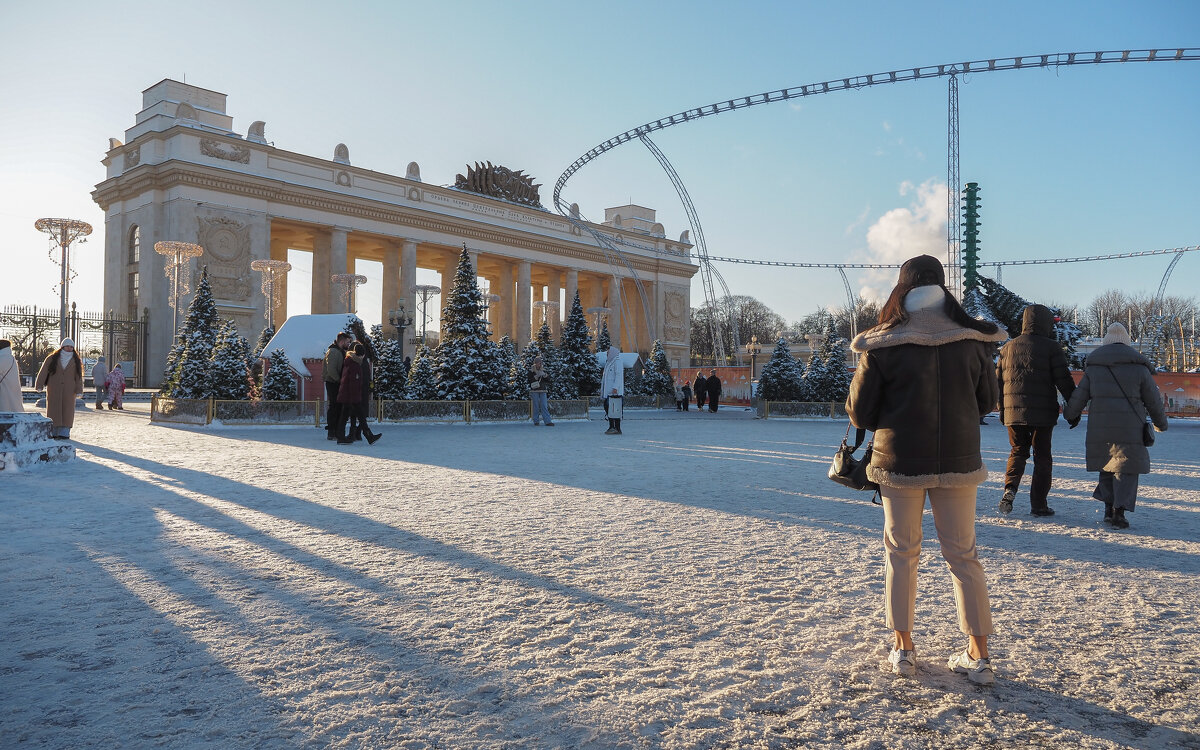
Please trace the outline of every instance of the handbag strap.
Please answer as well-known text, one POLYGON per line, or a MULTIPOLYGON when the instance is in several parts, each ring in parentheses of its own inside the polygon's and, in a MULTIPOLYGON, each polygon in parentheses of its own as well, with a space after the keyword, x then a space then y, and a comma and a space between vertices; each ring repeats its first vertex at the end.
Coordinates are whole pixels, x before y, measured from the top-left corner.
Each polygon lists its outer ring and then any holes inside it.
POLYGON ((1146 417, 1140 414, 1129 395, 1125 391, 1119 380, 1112 371, 1110 367, 1106 365, 1096 365, 1109 371, 1111 377, 1118 386, 1119 389, 1132 409, 1139 419, 1145 421, 1146 417))

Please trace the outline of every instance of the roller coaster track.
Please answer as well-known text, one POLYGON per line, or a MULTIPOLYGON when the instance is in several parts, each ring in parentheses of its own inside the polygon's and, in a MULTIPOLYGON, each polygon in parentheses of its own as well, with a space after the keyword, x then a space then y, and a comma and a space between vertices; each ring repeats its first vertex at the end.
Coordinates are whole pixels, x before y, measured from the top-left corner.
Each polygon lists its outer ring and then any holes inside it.
MULTIPOLYGON (((680 195, 698 238, 702 237, 696 212, 681 181, 661 152, 647 139, 650 133, 703 118, 752 107, 811 96, 924 79, 959 76, 963 74, 1038 68, 1146 62, 1200 61, 1200 48, 1171 48, 1163 49, 1054 53, 989 59, 902 69, 830 80, 734 98, 687 110, 649 122, 615 136, 590 149, 569 165, 555 183, 553 198, 555 210, 572 220, 571 211, 563 205, 562 190, 573 175, 589 163, 605 153, 631 141, 638 140, 651 150, 667 172, 680 195)), ((708 256, 706 247, 697 247, 707 305, 713 305, 712 262, 746 262, 757 265, 823 268, 891 268, 886 264, 796 264, 767 261, 756 261, 708 256)), ((609 254, 622 255, 619 244, 632 244, 592 228, 584 227, 609 254)), ((1038 259, 1029 261, 1011 261, 1004 264, 1073 262, 1067 259, 1038 259)), ((634 280, 645 305, 646 295, 636 274, 634 280)), ((1140 254, 1092 257, 1096 260, 1120 257, 1135 257, 1140 254)), ((1170 275, 1170 268, 1162 281, 1164 286, 1170 275)), ((610 257, 610 264, 617 265, 617 258, 610 257)), ((1156 254, 1169 251, 1153 251, 1145 254, 1156 254)), ((733 348, 739 348, 736 336, 733 348)))

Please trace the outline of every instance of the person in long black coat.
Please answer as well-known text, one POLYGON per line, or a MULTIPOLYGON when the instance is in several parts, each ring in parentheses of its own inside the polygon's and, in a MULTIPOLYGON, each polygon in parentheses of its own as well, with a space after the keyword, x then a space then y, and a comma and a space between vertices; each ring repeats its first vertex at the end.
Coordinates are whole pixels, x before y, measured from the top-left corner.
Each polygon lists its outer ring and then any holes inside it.
POLYGON ((700 370, 698 371, 693 386, 693 390, 697 405, 697 410, 703 410, 707 396, 707 380, 700 370))
POLYGON ((706 382, 706 388, 710 412, 714 413, 718 411, 719 398, 722 391, 722 384, 714 368, 706 382))
MULTIPOLYGON (((363 359, 361 366, 362 370, 362 397, 360 408, 355 416, 356 422, 351 435, 354 440, 358 440, 365 436, 369 444, 372 444, 382 437, 381 433, 372 433, 368 424, 371 398, 373 394, 373 379, 374 363, 363 346, 362 351, 363 359)), ((356 344, 356 353, 360 353, 357 348, 363 345, 356 344)))

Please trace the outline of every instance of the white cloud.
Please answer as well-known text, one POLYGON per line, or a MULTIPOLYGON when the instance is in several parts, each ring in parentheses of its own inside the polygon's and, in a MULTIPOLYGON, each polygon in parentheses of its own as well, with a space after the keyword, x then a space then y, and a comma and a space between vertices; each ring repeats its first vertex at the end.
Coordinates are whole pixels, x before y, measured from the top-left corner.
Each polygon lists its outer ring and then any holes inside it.
MULTIPOLYGON (((911 196, 909 206, 886 211, 867 231, 867 256, 863 262, 887 264, 900 263, 916 255, 927 254, 943 259, 946 251, 946 184, 932 178, 918 186, 909 181, 902 182, 899 188, 900 196, 911 196)), ((861 292, 868 299, 885 299, 898 275, 895 269, 864 271, 861 292)))

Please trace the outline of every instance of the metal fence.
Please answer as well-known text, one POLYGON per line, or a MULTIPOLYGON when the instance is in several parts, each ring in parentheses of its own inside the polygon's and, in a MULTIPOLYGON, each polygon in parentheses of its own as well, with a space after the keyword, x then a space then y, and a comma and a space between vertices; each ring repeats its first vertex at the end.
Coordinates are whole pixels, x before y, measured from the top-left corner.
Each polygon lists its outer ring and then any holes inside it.
POLYGON ((151 421, 156 422, 201 425, 207 425, 211 420, 211 400, 203 399, 174 399, 158 397, 153 397, 151 403, 151 421))
POLYGON ((229 425, 305 425, 320 426, 323 413, 320 401, 250 401, 214 400, 212 404, 211 421, 229 425))
MULTIPOLYGON (((173 399, 156 396, 151 399, 151 422, 204 425, 215 422, 227 425, 309 425, 321 427, 328 403, 322 400, 304 401, 264 401, 197 399, 173 399)), ((530 420, 532 415, 531 401, 525 400, 445 401, 372 400, 370 404, 370 417, 376 421, 389 423, 420 422, 462 423, 530 420)), ((587 419, 588 400, 552 400, 548 401, 550 413, 554 419, 587 419)))
MULTIPOLYGON (((668 398, 663 396, 628 394, 622 397, 623 409, 650 409, 675 408, 676 403, 673 397, 668 398)), ((604 408, 604 398, 600 396, 592 396, 587 400, 591 408, 604 408)))
MULTIPOLYGON (((75 341, 76 349, 84 359, 94 360, 102 355, 106 357, 106 366, 110 371, 118 361, 122 364, 132 387, 144 387, 147 379, 145 359, 148 324, 148 314, 140 320, 123 319, 113 315, 81 312, 72 304, 66 327, 69 336, 75 341)), ((44 358, 57 347, 60 341, 61 317, 58 310, 42 309, 31 306, 7 305, 0 312, 0 337, 10 340, 20 371, 30 377, 38 371, 44 358)), ((90 377, 90 365, 84 375, 90 377)))
POLYGON ((757 404, 758 415, 762 418, 775 418, 808 419, 826 418, 839 419, 848 418, 844 402, 803 402, 761 401, 757 404))

